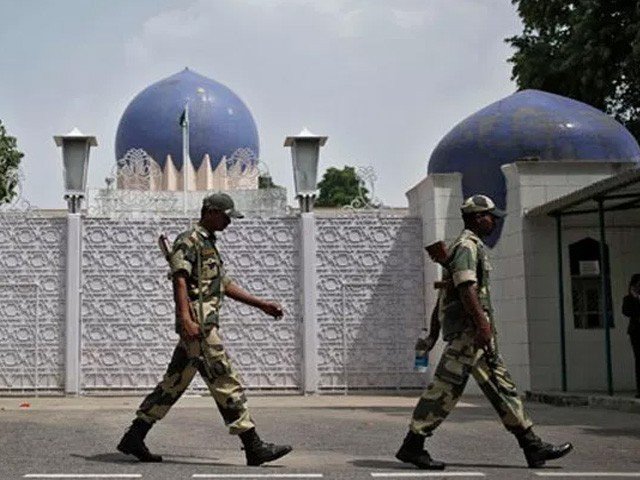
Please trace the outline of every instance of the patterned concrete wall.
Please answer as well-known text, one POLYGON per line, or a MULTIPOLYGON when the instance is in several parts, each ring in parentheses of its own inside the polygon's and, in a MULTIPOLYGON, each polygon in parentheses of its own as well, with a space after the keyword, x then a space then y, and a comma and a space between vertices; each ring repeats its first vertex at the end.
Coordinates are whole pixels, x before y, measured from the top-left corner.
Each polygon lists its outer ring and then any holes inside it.
POLYGON ((66 219, 40 218, 31 211, 14 210, 0 212, 0 391, 16 391, 38 389, 52 391, 62 390, 64 381, 64 273, 66 237, 66 219))
MULTIPOLYGON (((148 389, 156 383, 164 372, 178 337, 173 331, 174 307, 167 266, 157 246, 158 233, 165 232, 171 240, 190 224, 188 220, 167 221, 87 219, 84 231, 82 368, 84 389, 148 389)), ((229 272, 240 284, 255 294, 276 299, 282 303, 288 314, 282 321, 273 322, 261 312, 228 299, 221 311, 221 331, 227 347, 247 386, 257 388, 297 389, 300 383, 300 343, 296 280, 298 267, 296 218, 262 220, 249 219, 230 226, 220 237, 220 250, 229 272)), ((198 378, 193 388, 205 388, 198 378)))
POLYGON ((320 387, 325 390, 344 389, 417 387, 424 383, 424 375, 413 373, 413 346, 416 336, 424 322, 424 299, 422 225, 420 219, 403 217, 382 217, 375 215, 358 214, 337 218, 317 218, 318 265, 318 302, 320 387))
MULTIPOLYGON (((412 345, 424 319, 424 309, 421 226, 418 219, 355 214, 347 216, 317 219, 318 261, 318 298, 321 389, 420 387, 425 378, 412 372, 412 345)), ((186 219, 158 220, 140 219, 122 220, 88 217, 83 218, 81 383, 83 392, 148 391, 163 374, 178 336, 173 332, 174 308, 167 267, 156 244, 159 232, 164 232, 172 239, 191 222, 186 219)), ((255 294, 282 302, 287 315, 276 322, 260 312, 228 299, 222 309, 221 330, 227 347, 248 388, 299 391, 302 384, 302 324, 300 298, 299 219, 295 217, 249 218, 230 226, 220 237, 220 249, 229 272, 239 284, 255 294)), ((34 389, 63 390, 64 377, 65 281, 66 219, 37 217, 26 213, 6 214, 0 214, 0 355, 0 389, 17 391, 34 389)), ((192 388, 205 389, 204 384, 197 378, 192 388)))

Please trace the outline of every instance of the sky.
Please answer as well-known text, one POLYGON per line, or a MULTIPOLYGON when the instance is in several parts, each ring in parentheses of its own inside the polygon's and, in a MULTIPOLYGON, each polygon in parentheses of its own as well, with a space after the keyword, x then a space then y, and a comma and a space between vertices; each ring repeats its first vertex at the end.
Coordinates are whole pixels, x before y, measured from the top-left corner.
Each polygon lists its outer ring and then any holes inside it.
POLYGON ((290 150, 282 146, 285 138, 306 127, 329 138, 320 155, 319 178, 328 166, 371 166, 377 175, 373 193, 387 206, 406 207, 405 192, 425 177, 429 156, 441 138, 460 121, 481 108, 514 92, 517 88, 511 79, 510 48, 503 39, 521 32, 522 25, 510 0, 63 0, 0 0, 0 118, 24 154, 22 196, 35 206, 42 208, 64 208, 61 153, 51 138, 77 127, 84 133, 96 135, 99 146, 90 153, 88 188, 102 188, 115 165, 114 142, 119 119, 129 102, 144 88, 187 67, 230 87, 250 109, 258 126, 262 160, 266 163, 275 183, 286 187, 293 199, 293 179, 290 150))

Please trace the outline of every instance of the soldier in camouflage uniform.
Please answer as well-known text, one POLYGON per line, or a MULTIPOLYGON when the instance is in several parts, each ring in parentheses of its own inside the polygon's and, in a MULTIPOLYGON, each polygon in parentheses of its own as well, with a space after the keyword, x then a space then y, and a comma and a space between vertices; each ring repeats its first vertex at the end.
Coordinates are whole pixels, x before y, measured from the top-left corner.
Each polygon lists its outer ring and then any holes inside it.
POLYGON ((150 453, 144 442, 144 438, 154 423, 163 418, 188 387, 197 371, 203 378, 231 434, 238 434, 243 444, 248 465, 258 465, 280 458, 291 451, 291 447, 265 443, 258 436, 247 406, 243 388, 238 375, 233 367, 218 335, 220 306, 225 296, 255 307, 276 319, 284 314, 279 304, 258 299, 241 288, 226 274, 216 243, 215 232, 224 230, 233 218, 242 218, 241 214, 235 210, 233 200, 227 194, 213 194, 204 199, 199 224, 178 236, 175 241, 169 258, 173 282, 174 297, 176 305, 176 331, 180 338, 163 379, 140 405, 135 419, 117 447, 121 452, 134 455, 141 461, 158 462, 162 460, 161 456, 150 453))
MULTIPOLYGON (((474 377, 483 392, 497 412, 505 428, 515 435, 524 453, 529 467, 542 467, 547 460, 559 458, 567 454, 573 447, 568 443, 558 446, 543 442, 532 430, 533 424, 525 411, 514 384, 497 349, 495 323, 490 299, 489 278, 491 268, 485 246, 481 239, 491 234, 496 225, 496 219, 505 215, 490 198, 483 195, 474 195, 466 200, 461 208, 465 229, 449 248, 449 255, 445 263, 443 279, 446 286, 439 295, 437 308, 444 340, 448 342, 435 372, 433 381, 422 395, 413 413, 409 431, 395 458, 413 464, 419 468, 439 470, 446 468, 444 463, 432 459, 424 447, 425 438, 431 435, 453 409, 461 396, 470 375, 474 377)), ((425 341, 425 349, 431 349, 437 339, 438 328, 425 341)))

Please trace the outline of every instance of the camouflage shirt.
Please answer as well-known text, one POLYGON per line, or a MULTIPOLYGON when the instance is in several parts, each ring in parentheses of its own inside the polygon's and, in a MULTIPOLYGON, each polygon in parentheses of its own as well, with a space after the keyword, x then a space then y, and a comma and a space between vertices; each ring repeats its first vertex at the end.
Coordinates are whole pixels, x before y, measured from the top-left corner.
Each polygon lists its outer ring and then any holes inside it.
MULTIPOLYGON (((200 225, 196 226, 180 234, 174 242, 171 254, 170 263, 172 275, 183 270, 187 275, 187 292, 192 309, 205 332, 209 332, 213 326, 219 326, 219 311, 224 295, 224 289, 232 281, 226 274, 223 263, 216 245, 216 236, 200 225)), ((180 325, 176 317, 176 332, 179 333, 180 325)))
POLYGON ((448 286, 444 289, 439 297, 439 315, 443 333, 443 338, 447 341, 464 330, 473 326, 472 320, 464 310, 457 287, 468 282, 475 282, 480 303, 488 317, 493 329, 492 312, 489 284, 489 275, 491 268, 485 246, 479 237, 471 231, 465 229, 460 235, 449 247, 450 254, 447 265, 442 278, 447 281, 448 286))

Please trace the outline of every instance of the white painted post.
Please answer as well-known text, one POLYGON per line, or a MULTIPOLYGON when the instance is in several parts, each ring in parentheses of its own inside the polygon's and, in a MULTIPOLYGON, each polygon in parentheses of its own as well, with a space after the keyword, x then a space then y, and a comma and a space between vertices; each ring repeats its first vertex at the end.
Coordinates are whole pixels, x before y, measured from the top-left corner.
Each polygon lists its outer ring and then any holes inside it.
POLYGON ((65 358, 65 394, 78 394, 80 390, 81 322, 81 289, 82 229, 82 218, 80 213, 68 213, 67 220, 66 285, 66 335, 65 358))
POLYGON ((318 343, 317 306, 317 287, 316 254, 317 250, 315 220, 315 213, 309 212, 300 214, 301 252, 301 257, 303 328, 303 368, 304 394, 316 393, 319 384, 318 361, 318 343))

